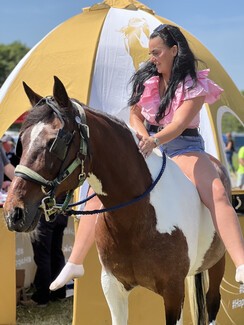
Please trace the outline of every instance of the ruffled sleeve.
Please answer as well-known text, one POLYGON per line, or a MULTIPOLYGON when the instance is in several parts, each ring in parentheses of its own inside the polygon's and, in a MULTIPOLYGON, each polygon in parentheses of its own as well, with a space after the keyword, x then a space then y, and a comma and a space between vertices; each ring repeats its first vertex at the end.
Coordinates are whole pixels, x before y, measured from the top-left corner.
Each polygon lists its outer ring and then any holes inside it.
POLYGON ((210 79, 208 79, 209 69, 204 69, 206 70, 198 71, 197 74, 197 84, 193 87, 195 88, 191 88, 193 84, 193 80, 190 77, 186 78, 184 86, 184 96, 183 100, 186 100, 191 99, 196 97, 205 96, 205 103, 212 104, 217 101, 220 97, 220 96, 223 91, 224 90, 220 87, 210 79))
MULTIPOLYGON (((212 80, 208 79, 209 69, 204 70, 197 72, 197 79, 196 83, 192 89, 193 81, 190 76, 186 77, 185 82, 180 82, 176 90, 175 95, 169 108, 168 106, 165 112, 165 115, 158 124, 155 120, 156 115, 157 115, 160 103, 159 86, 159 76, 154 76, 145 81, 144 85, 145 87, 138 104, 141 108, 141 113, 144 117, 150 124, 157 125, 165 125, 170 124, 172 120, 175 112, 181 105, 185 100, 187 100, 198 97, 203 96, 205 97, 205 103, 212 104, 219 99, 223 89, 213 82, 212 80)), ((197 114, 193 120, 189 125, 189 127, 198 127, 199 124, 200 114, 197 114)))
POLYGON ((145 87, 138 104, 141 108, 141 113, 145 118, 146 120, 152 124, 157 124, 155 121, 155 117, 158 111, 159 103, 160 105, 159 86, 159 76, 154 76, 145 81, 144 85, 145 87))

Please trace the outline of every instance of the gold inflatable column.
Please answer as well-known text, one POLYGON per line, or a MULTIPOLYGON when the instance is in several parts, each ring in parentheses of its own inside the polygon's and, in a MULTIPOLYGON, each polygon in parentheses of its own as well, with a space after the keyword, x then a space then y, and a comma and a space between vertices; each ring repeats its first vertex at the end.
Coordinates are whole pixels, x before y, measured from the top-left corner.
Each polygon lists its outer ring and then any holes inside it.
POLYGON ((0 325, 12 325, 16 324, 16 280, 15 276, 16 272, 15 261, 15 234, 7 230, 6 226, 3 219, 2 208, 0 208, 0 236, 1 240, 0 247, 0 259, 1 263, 0 270, 0 325))
POLYGON ((100 278, 101 272, 101 266, 99 262, 97 253, 96 249, 94 244, 94 246, 89 253, 84 264, 85 270, 85 275, 81 278, 79 280, 75 280, 74 301, 73 320, 72 325, 78 325, 87 324, 91 325, 104 324, 110 324, 111 322, 110 313, 102 290, 100 278))

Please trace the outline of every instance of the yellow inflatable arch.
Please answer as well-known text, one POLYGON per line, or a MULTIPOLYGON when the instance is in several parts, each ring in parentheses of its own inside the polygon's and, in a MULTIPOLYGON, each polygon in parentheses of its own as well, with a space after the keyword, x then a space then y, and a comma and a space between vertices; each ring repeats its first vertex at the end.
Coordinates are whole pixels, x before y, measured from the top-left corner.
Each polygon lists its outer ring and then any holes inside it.
MULTIPOLYGON (((164 18, 156 15, 154 11, 137 1, 121 0, 114 1, 108 0, 85 9, 83 12, 66 21, 53 30, 26 55, 17 66, 6 81, 0 91, 0 137, 6 131, 17 118, 29 108, 29 103, 21 85, 24 80, 34 90, 43 96, 50 95, 53 84, 53 76, 57 75, 64 83, 70 96, 90 105, 95 108, 106 111, 109 106, 109 113, 115 114, 119 117, 128 120, 128 112, 127 101, 129 94, 128 81, 133 72, 147 57, 147 43, 149 34, 160 22, 175 24, 164 18)), ((225 90, 219 101, 212 106, 204 105, 204 117, 205 139, 208 143, 210 150, 216 157, 225 162, 225 156, 222 149, 221 124, 221 119, 224 112, 230 111, 242 122, 244 115, 244 99, 229 76, 217 60, 193 35, 181 28, 188 40, 197 57, 201 58, 211 70, 210 77, 225 90)), ((100 287, 100 267, 94 247, 86 259, 86 268, 87 272, 84 277, 75 283, 73 325, 88 324, 110 324, 110 315, 100 287)), ((6 262, 1 264, 0 273, 0 324, 16 324, 15 295, 15 235, 7 231, 1 219, 0 230, 1 241, 0 250, 0 259, 6 262)), ((138 289, 133 294, 130 304, 130 324, 155 324, 163 322, 162 299, 142 289, 138 289)), ((235 324, 235 318, 231 314, 232 319, 235 324)))

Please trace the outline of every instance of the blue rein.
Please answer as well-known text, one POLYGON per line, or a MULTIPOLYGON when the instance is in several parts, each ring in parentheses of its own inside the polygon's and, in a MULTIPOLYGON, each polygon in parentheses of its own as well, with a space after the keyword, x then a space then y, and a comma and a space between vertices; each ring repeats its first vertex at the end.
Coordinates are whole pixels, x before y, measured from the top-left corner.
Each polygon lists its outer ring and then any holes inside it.
MULTIPOLYGON (((125 207, 135 203, 141 200, 147 196, 154 188, 158 182, 162 175, 165 169, 166 165, 166 155, 163 151, 162 154, 162 166, 160 171, 157 177, 152 183, 148 189, 141 195, 129 201, 110 207, 97 210, 85 211, 72 210, 72 209, 64 211, 66 215, 90 215, 107 212, 114 211, 125 207)), ((72 207, 86 202, 92 198, 97 194, 95 193, 90 196, 84 200, 68 206, 68 207, 72 207)))

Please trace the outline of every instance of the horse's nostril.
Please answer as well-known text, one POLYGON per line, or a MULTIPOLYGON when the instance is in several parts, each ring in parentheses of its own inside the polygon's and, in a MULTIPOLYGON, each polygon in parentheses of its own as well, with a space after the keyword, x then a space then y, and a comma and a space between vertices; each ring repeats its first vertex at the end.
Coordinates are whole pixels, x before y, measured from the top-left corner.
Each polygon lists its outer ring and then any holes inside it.
POLYGON ((20 208, 16 207, 14 210, 14 215, 13 213, 12 220, 15 225, 17 223, 23 219, 23 210, 20 208))

